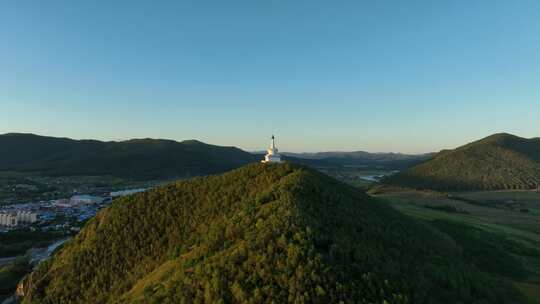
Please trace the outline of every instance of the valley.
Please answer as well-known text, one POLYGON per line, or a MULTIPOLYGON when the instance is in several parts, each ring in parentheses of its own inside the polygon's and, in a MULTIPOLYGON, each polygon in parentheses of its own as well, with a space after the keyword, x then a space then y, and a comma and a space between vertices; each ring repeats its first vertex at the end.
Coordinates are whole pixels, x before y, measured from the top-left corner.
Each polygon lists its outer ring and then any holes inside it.
POLYGON ((540 289, 540 192, 534 191, 493 191, 453 192, 419 191, 410 189, 406 190, 375 194, 375 196, 390 203, 390 205, 404 214, 425 221, 451 236, 465 251, 469 251, 473 261, 494 275, 510 281, 522 292, 527 299, 527 303, 535 304, 539 302, 538 293, 540 289))

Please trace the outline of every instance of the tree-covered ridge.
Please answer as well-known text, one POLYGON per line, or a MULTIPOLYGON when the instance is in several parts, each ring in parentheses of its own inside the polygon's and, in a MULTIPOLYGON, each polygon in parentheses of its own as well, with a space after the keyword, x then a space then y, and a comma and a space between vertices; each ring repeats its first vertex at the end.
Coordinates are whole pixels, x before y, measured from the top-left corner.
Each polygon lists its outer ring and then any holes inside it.
POLYGON ((433 159, 386 179, 387 184, 411 187, 444 190, 489 190, 512 189, 534 189, 540 185, 540 138, 526 139, 504 133, 493 135, 450 151, 446 150, 439 153, 433 159))
POLYGON ((224 147, 206 144, 195 140, 191 140, 180 142, 170 140, 152 139, 139 139, 116 142, 105 142, 93 140, 74 140, 66 138, 47 137, 30 134, 12 134, 0 135, 0 171, 13 171, 39 173, 46 175, 108 175, 131 178, 139 178, 143 179, 154 178, 186 177, 200 175, 218 173, 233 169, 254 161, 258 158, 249 153, 233 147, 224 147))
POLYGON ((461 249, 449 238, 426 225, 407 217, 360 191, 310 169, 285 163, 277 165, 253 164, 225 174, 174 183, 151 191, 118 200, 88 223, 82 231, 50 260, 42 265, 23 282, 20 292, 24 296, 23 303, 512 303, 513 291, 502 283, 491 279, 463 261, 461 249))

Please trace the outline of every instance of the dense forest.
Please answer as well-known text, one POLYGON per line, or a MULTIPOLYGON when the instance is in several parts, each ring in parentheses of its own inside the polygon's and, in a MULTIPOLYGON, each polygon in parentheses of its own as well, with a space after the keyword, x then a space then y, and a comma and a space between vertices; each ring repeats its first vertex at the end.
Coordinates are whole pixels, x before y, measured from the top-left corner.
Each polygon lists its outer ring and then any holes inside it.
POLYGON ((74 140, 66 138, 47 137, 30 134, 12 134, 0 135, 0 171, 30 172, 53 176, 80 175, 109 175, 121 177, 145 179, 156 178, 186 177, 223 172, 253 162, 257 157, 249 153, 233 147, 224 147, 206 144, 195 140, 191 140, 180 142, 170 140, 150 139, 138 139, 116 142, 105 142, 93 140, 74 140))
POLYGON ((410 187, 420 189, 451 190, 491 190, 514 189, 534 189, 540 186, 540 138, 526 139, 503 133, 496 134, 453 150, 442 151, 430 160, 386 179, 386 184, 410 187))
POLYGON ((363 192, 310 169, 286 163, 276 165, 252 164, 222 175, 196 178, 167 185, 148 192, 120 199, 92 219, 78 235, 24 280, 19 291, 24 303, 519 303, 514 289, 502 281, 492 278, 468 262, 461 247, 449 237, 428 225, 401 214, 382 202, 370 197, 363 192))

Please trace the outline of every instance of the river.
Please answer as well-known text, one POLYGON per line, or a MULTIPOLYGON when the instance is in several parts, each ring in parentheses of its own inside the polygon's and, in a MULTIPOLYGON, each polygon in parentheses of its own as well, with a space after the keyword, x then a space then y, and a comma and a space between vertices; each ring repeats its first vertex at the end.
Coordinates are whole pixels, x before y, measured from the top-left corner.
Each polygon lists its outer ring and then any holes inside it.
MULTIPOLYGON (((44 248, 32 248, 27 251, 30 256, 30 262, 37 265, 37 264, 51 255, 57 248, 71 238, 63 238, 65 239, 58 240, 52 244, 44 248)), ((0 266, 7 264, 15 260, 17 256, 10 257, 0 258, 0 266)))

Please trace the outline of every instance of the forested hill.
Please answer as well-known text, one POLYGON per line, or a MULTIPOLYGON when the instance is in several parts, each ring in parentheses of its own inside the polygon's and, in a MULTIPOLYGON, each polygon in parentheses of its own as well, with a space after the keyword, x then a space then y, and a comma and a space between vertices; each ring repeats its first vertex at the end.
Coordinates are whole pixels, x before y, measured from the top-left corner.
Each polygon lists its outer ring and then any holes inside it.
POLYGON ((388 184, 419 188, 443 190, 488 190, 511 189, 533 189, 540 185, 540 138, 527 139, 504 133, 499 133, 466 145, 453 150, 442 151, 430 160, 389 178, 384 182, 388 184))
POLYGON ((223 172, 257 160, 256 156, 236 148, 210 145, 194 140, 179 142, 169 140, 149 139, 140 139, 117 142, 106 142, 91 140, 74 140, 66 138, 47 137, 30 134, 12 134, 0 135, 0 171, 14 171, 33 172, 48 175, 109 175, 133 178, 165 178, 184 177, 223 172))
POLYGON ((180 181, 143 193, 119 199, 88 222, 82 231, 23 281, 17 291, 25 303, 512 303, 512 290, 463 262, 461 249, 448 237, 424 224, 399 213, 382 202, 376 201, 361 191, 308 168, 285 164, 252 164, 225 174, 180 181))

